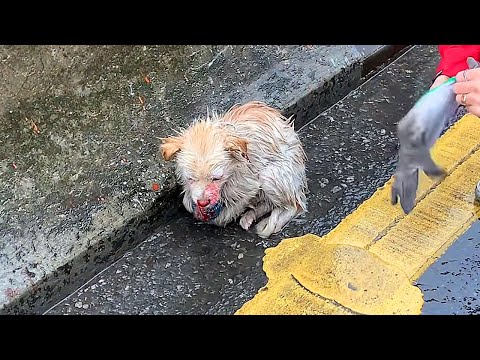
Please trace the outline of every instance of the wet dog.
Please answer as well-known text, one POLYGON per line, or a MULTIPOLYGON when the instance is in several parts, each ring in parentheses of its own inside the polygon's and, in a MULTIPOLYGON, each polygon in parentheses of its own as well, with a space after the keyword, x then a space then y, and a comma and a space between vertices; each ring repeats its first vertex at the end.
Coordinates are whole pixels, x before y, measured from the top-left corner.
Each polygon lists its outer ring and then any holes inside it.
POLYGON ((301 142, 293 127, 293 121, 285 117, 277 110, 261 102, 254 101, 239 105, 235 105, 223 115, 212 114, 194 121, 192 125, 175 136, 162 139, 161 152, 165 161, 174 160, 176 164, 176 175, 183 188, 183 206, 199 220, 224 227, 229 223, 238 219, 242 228, 247 230, 256 222, 255 231, 259 236, 265 238, 282 230, 293 218, 306 211, 306 195, 308 191, 305 170, 306 157, 301 142))

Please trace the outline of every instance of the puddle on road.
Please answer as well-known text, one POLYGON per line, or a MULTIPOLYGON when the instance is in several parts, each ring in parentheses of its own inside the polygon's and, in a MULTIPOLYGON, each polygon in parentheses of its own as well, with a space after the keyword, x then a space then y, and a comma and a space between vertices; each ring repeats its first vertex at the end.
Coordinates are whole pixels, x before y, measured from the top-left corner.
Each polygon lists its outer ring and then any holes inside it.
POLYGON ((418 279, 417 284, 424 294, 424 305, 422 309, 422 315, 457 315, 480 314, 480 218, 448 248, 444 255, 428 268, 426 272, 418 279))

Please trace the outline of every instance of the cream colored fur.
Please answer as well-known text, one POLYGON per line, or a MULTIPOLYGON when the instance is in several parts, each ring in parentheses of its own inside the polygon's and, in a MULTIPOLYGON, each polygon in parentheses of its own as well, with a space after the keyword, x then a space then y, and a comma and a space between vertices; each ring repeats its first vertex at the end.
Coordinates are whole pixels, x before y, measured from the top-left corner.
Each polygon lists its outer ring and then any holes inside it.
POLYGON ((278 232, 295 217, 306 210, 306 194, 308 190, 305 172, 305 154, 298 136, 293 127, 293 122, 283 116, 275 109, 257 101, 253 101, 242 105, 234 106, 222 116, 215 114, 195 121, 192 125, 177 136, 162 139, 161 151, 165 160, 175 160, 177 176, 183 187, 184 193, 183 203, 188 212, 194 212, 193 203, 220 200, 225 206, 216 218, 209 222, 220 226, 224 226, 239 218, 239 224, 247 230, 264 215, 269 215, 255 225, 255 232, 263 238, 278 232))

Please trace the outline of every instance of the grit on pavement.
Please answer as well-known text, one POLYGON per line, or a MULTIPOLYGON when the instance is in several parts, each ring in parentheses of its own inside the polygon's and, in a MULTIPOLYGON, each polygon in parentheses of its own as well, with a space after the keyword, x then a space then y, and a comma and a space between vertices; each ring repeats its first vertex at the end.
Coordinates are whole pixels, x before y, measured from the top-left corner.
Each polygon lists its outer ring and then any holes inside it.
POLYGON ((298 129, 361 83, 363 75, 379 61, 369 56, 397 46, 314 45, 310 46, 238 45, 214 46, 53 46, 0 46, 1 99, 0 106, 3 128, 0 139, 0 312, 5 313, 38 313, 44 311, 147 238, 178 215, 176 211, 178 189, 174 180, 172 166, 158 158, 159 137, 168 136, 200 114, 205 114, 207 106, 222 111, 239 102, 261 100, 279 108, 286 115, 295 115, 298 129))
MULTIPOLYGON (((232 314, 255 295, 267 280, 261 264, 266 249, 276 246, 282 239, 312 233, 323 237, 368 198, 393 175, 397 158, 398 144, 395 127, 399 120, 428 88, 438 60, 436 46, 415 46, 374 76, 299 130, 308 157, 307 172, 310 188, 308 213, 294 221, 279 234, 267 240, 263 240, 233 224, 224 229, 196 222, 182 207, 179 197, 173 201, 164 221, 151 236, 77 291, 50 309, 46 314, 232 314)), ((427 302, 423 310, 428 313, 431 302, 427 302)))

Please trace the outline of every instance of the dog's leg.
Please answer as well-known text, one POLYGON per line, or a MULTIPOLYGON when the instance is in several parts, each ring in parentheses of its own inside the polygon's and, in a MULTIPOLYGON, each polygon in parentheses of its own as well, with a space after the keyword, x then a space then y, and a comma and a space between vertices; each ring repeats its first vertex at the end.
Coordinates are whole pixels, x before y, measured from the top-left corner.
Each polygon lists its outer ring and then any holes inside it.
POLYGON ((227 226, 230 222, 236 220, 243 212, 246 207, 247 209, 248 202, 246 201, 242 201, 232 206, 226 207, 220 212, 219 216, 212 221, 212 223, 218 226, 223 227, 227 226))
POLYGON ((263 201, 254 206, 256 207, 249 210, 248 210, 244 213, 240 219, 239 223, 242 228, 246 230, 248 230, 253 223, 254 222, 259 218, 260 218, 266 214, 271 211, 271 206, 266 203, 268 202, 263 201))
POLYGON ((273 209, 270 216, 264 219, 257 224, 255 228, 256 232, 260 237, 265 238, 269 237, 272 234, 280 232, 283 228, 286 225, 298 214, 298 210, 292 207, 287 209, 277 208, 273 209))

